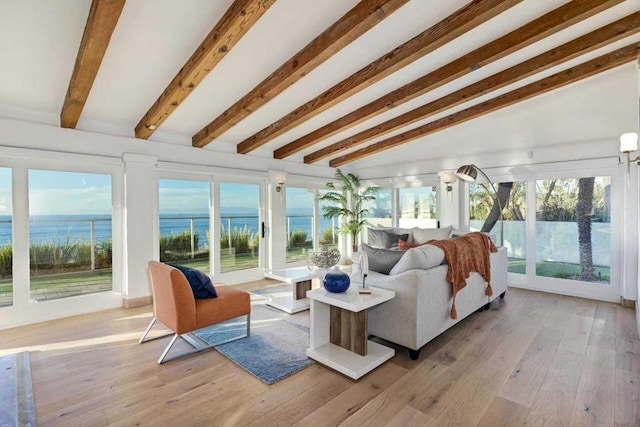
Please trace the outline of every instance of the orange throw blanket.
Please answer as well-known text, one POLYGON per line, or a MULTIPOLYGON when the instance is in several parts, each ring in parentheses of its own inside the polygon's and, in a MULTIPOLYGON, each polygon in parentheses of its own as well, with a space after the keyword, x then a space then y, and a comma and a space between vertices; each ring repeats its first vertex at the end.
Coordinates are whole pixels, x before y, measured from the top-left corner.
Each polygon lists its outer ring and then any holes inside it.
POLYGON ((427 243, 441 248, 444 252, 448 266, 448 270, 446 279, 452 286, 453 302, 450 313, 451 319, 457 319, 457 314, 455 306, 455 302, 456 294, 466 286, 466 280, 470 275, 471 272, 477 272, 487 281, 486 296, 491 296, 493 293, 490 283, 491 276, 490 265, 490 252, 497 252, 497 248, 486 234, 478 232, 473 232, 455 238, 440 240, 432 240, 427 243))

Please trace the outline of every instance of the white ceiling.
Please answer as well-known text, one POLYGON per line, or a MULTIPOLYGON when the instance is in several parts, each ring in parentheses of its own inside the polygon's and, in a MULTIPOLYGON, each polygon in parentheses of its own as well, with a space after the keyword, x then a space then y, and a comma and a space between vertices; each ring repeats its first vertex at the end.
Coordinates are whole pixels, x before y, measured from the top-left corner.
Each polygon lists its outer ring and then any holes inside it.
MULTIPOLYGON (((129 0, 124 7, 77 129, 131 136, 137 123, 230 5, 231 0, 129 0)), ((454 157, 457 153, 537 147, 615 135, 637 120, 632 110, 610 115, 611 105, 593 101, 624 98, 632 66, 626 66, 543 96, 354 163, 355 168, 415 160, 417 151, 424 159, 454 157), (567 130, 577 126, 578 134, 567 130)), ((91 0, 0 0, 0 115, 57 123, 89 10, 91 0)), ((151 137, 152 141, 190 146, 192 136, 241 97, 356 4, 357 0, 278 0, 151 137)), ((464 5, 470 0, 413 0, 203 149, 235 153, 235 145, 464 5)), ((488 22, 248 154, 271 159, 273 150, 447 63, 561 5, 565 0, 524 1, 488 22)), ((285 160, 302 163, 302 156, 507 68, 640 9, 640 0, 626 0, 621 4, 346 131, 285 160)), ((640 34, 431 118, 428 122, 612 50, 640 40, 640 34)))

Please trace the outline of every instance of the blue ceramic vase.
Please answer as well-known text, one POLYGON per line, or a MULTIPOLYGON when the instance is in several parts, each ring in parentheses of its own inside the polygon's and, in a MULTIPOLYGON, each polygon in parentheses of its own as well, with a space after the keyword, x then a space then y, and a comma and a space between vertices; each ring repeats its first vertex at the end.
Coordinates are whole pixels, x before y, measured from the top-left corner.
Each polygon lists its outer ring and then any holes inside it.
POLYGON ((341 293, 346 291, 349 287, 350 283, 350 276, 341 270, 337 266, 333 266, 331 270, 324 275, 323 281, 323 285, 326 290, 333 293, 341 293))

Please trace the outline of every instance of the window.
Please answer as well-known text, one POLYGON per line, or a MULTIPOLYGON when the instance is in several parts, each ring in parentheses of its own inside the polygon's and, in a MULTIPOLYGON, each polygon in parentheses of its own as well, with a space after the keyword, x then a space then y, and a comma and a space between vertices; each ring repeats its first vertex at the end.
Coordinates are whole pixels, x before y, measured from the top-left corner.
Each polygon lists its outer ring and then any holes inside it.
POLYGON ((433 228, 437 227, 436 212, 436 187, 409 187, 399 189, 398 198, 398 207, 399 227, 404 228, 420 227, 423 228, 433 228))
POLYGON ((112 191, 111 175, 40 170, 29 170, 29 208, 30 296, 33 300, 42 301, 112 290, 112 191))
POLYGON ((518 182, 496 183, 495 188, 501 195, 501 201, 504 205, 502 211, 504 220, 501 226, 497 211, 490 215, 496 204, 496 194, 489 184, 470 184, 469 189, 470 230, 487 232, 492 235, 496 243, 500 242, 500 234, 504 228, 503 244, 507 249, 509 259, 508 264, 508 272, 526 274, 526 182, 518 182), (508 193, 508 196, 502 195, 508 193))
POLYGON ((210 269, 210 228, 209 224, 210 196, 210 183, 206 181, 199 181, 159 179, 159 227, 160 261, 177 263, 202 270, 208 273, 210 269))
POLYGON ((381 188, 376 195, 374 200, 365 204, 365 208, 369 211, 366 217, 370 225, 375 226, 381 226, 392 227, 392 189, 388 188, 381 188))
POLYGON ((314 197, 314 191, 311 189, 296 187, 286 187, 286 215, 287 251, 286 262, 292 262, 304 260, 308 254, 313 248, 313 226, 314 222, 313 207, 315 202, 314 197))
POLYGON ((220 184, 220 218, 221 222, 220 239, 220 272, 229 272, 259 267, 260 219, 259 213, 260 205, 260 184, 250 184, 224 182, 220 184))
POLYGON ((12 170, 9 168, 0 168, 0 307, 13 306, 13 269, 12 264, 13 258, 12 207, 12 170))
MULTIPOLYGON (((320 233, 319 242, 320 246, 328 248, 338 248, 339 218, 326 218, 323 214, 323 208, 326 206, 338 206, 335 202, 324 200, 319 200, 319 227, 320 233)), ((330 191, 328 190, 318 190, 318 195, 320 196, 330 191)))
POLYGON ((536 181, 536 276, 552 277, 608 284, 610 280, 611 230, 611 178, 607 176, 561 179, 548 179, 536 181))

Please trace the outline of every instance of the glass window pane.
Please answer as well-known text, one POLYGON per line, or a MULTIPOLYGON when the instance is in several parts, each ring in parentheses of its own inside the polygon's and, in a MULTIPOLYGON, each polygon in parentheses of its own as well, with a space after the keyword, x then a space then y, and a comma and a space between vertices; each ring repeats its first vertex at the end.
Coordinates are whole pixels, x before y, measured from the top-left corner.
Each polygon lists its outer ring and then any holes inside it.
MULTIPOLYGON (((508 272, 526 274, 526 182, 509 182, 507 183, 495 183, 496 190, 503 192, 509 190, 509 195, 505 202, 502 210, 504 218, 504 238, 503 243, 507 250, 509 259, 508 264, 508 272)), ((501 230, 500 221, 487 220, 496 200, 496 194, 489 184, 471 184, 469 188, 470 226, 471 231, 483 231, 491 233, 494 237, 495 242, 500 242, 500 236, 501 230)))
POLYGON ((202 181, 159 179, 159 208, 160 262, 173 262, 199 269, 207 273, 210 273, 210 234, 209 230, 210 190, 210 183, 202 181))
POLYGON ((398 207, 399 227, 404 228, 420 227, 423 228, 433 228, 437 227, 436 210, 436 187, 409 187, 399 189, 398 198, 398 207))
POLYGON ((112 194, 111 175, 40 170, 29 170, 29 199, 30 283, 30 297, 37 301, 42 301, 112 290, 112 194))
POLYGON ((591 282, 609 283, 610 278, 611 206, 610 199, 611 177, 588 177, 584 178, 556 179, 540 180, 536 182, 536 275, 546 277, 553 277, 591 282))
POLYGON ((220 215, 221 223, 220 238, 221 260, 221 272, 228 272, 259 267, 259 243, 260 239, 259 228, 260 187, 256 184, 220 183, 220 215))
POLYGON ((369 224, 373 226, 379 226, 392 227, 392 189, 388 188, 381 188, 376 195, 376 199, 372 201, 365 203, 364 207, 368 210, 368 214, 364 216, 368 219, 369 224))
POLYGON ((286 216, 287 246, 287 251, 286 262, 292 262, 304 260, 313 248, 313 218, 314 192, 310 189, 294 187, 286 187, 286 216))
MULTIPOLYGON (((319 222, 320 235, 319 242, 322 247, 333 248, 338 248, 338 234, 339 218, 327 218, 322 214, 324 206, 337 206, 337 203, 325 200, 319 200, 319 213, 320 217, 319 222)), ((319 197, 326 193, 330 190, 318 190, 319 197)))
POLYGON ((13 291, 12 268, 13 251, 12 222, 12 170, 9 168, 0 168, 0 307, 13 306, 13 291))

